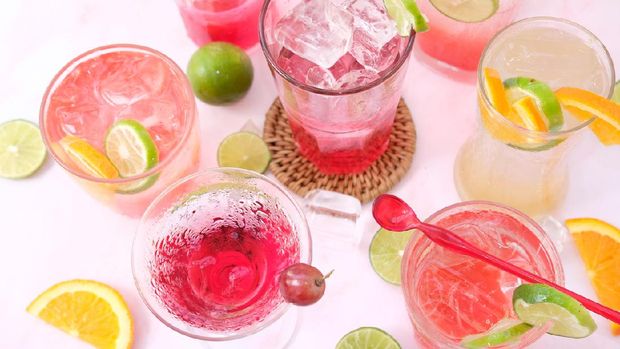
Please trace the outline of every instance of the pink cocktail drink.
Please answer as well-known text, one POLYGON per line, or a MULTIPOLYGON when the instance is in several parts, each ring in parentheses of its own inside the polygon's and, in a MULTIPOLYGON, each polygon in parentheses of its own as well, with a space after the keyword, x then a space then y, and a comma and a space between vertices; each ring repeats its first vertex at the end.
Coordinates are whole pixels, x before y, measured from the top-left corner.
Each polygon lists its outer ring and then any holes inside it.
POLYGON ((170 327, 184 334, 207 340, 227 340, 249 335, 268 325, 282 315, 287 305, 279 292, 279 273, 292 264, 309 261, 309 237, 306 224, 300 209, 278 186, 263 176, 242 170, 212 170, 191 176, 174 185, 157 198, 144 215, 134 246, 133 263, 135 280, 143 298, 154 314, 170 327))
MULTIPOLYGON (((402 268, 403 289, 410 317, 416 333, 416 337, 423 346, 429 348, 460 348, 459 344, 464 337, 485 332, 505 319, 516 319, 512 304, 512 292, 523 280, 479 260, 450 251, 433 243, 422 234, 416 234, 410 242, 403 257, 402 268)), ((516 210, 492 203, 471 201, 450 206, 432 215, 426 222, 446 228, 478 247, 502 259, 559 284, 564 282, 563 270, 557 253, 548 236, 533 220, 516 210)), ((514 343, 506 344, 501 348, 522 348, 533 342, 545 333, 545 328, 533 328, 514 343)))
POLYGON ((475 71, 485 46, 496 33, 512 22, 516 14, 519 1, 515 0, 505 0, 499 1, 499 8, 492 16, 480 22, 468 23, 458 21, 447 16, 436 9, 429 0, 417 0, 420 9, 429 20, 430 30, 419 35, 417 39, 417 43, 422 51, 431 57, 452 67, 468 71, 475 71))
POLYGON ((263 0, 177 0, 178 7, 189 37, 200 47, 210 42, 221 41, 232 43, 244 49, 249 49, 258 43, 258 22, 260 10, 263 4, 263 0))
POLYGON ((41 108, 40 122, 44 139, 52 155, 61 166, 80 180, 86 189, 99 199, 121 213, 131 216, 140 216, 154 197, 172 182, 196 170, 199 162, 199 144, 195 102, 191 88, 182 70, 171 60, 159 52, 149 48, 133 45, 112 45, 94 49, 79 56, 70 62, 56 75, 45 94, 41 108), (103 154, 106 134, 113 124, 122 119, 136 120, 145 127, 156 146, 159 156, 158 163, 145 173, 127 178, 100 178, 84 167, 84 163, 68 153, 61 140, 75 137, 89 144, 103 154))
POLYGON ((295 0, 267 0, 261 15, 261 42, 263 50, 272 69, 281 102, 287 114, 291 129, 300 153, 309 160, 322 172, 328 174, 358 173, 366 169, 383 154, 387 148, 397 106, 399 102, 408 60, 415 36, 402 37, 397 34, 395 25, 387 15, 382 0, 319 0, 310 2, 295 0))

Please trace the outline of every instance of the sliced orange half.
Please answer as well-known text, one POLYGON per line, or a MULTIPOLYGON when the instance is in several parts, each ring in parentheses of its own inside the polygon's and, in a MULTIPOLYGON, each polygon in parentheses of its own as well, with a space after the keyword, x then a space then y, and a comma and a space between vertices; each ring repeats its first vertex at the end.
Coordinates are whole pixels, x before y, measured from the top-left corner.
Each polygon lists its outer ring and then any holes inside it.
MULTIPOLYGON (((579 252, 599 300, 605 305, 616 310, 620 311, 620 230, 610 224, 598 219, 592 218, 578 218, 566 220, 566 225, 571 234, 579 252)), ((612 323, 611 327, 613 335, 620 335, 620 325, 612 323)))
POLYGON ((121 295, 114 289, 99 282, 87 280, 72 280, 56 284, 41 294, 28 306, 27 311, 31 314, 38 317, 53 326, 71 335, 79 338, 100 349, 126 349, 131 347, 133 340, 133 321, 128 308, 121 295))
POLYGON ((97 177, 110 179, 119 177, 119 172, 108 158, 86 141, 75 136, 69 135, 61 139, 59 143, 64 150, 75 164, 77 166, 84 172, 90 175, 97 177))
POLYGON ((524 125, 527 129, 535 131, 548 131, 548 127, 545 121, 545 116, 541 112, 538 107, 535 101, 531 97, 527 96, 516 101, 512 106, 519 117, 521 122, 520 124, 524 125))
POLYGON ((593 115, 608 123, 610 125, 616 129, 620 130, 620 105, 614 102, 587 90, 569 87, 564 87, 557 90, 555 93, 561 105, 566 108, 571 107, 576 108, 593 115))
POLYGON ((493 106, 497 111, 503 115, 507 115, 510 111, 510 107, 506 93, 505 88, 500 75, 498 71, 492 68, 487 67, 483 69, 484 86, 487 94, 493 106))
MULTIPOLYGON (((597 137, 602 144, 607 145, 620 145, 620 129, 613 128, 613 126, 602 119, 596 118, 589 126, 592 131, 597 137)), ((578 121, 584 122, 589 120, 595 116, 578 108, 568 106, 564 108, 573 115, 578 121)))

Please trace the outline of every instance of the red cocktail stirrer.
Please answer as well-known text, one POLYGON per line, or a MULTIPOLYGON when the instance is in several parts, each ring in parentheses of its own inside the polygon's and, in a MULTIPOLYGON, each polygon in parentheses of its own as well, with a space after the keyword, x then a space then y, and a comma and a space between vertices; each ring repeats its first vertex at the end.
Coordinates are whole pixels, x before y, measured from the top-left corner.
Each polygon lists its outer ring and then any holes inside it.
POLYGON ((476 247, 452 232, 441 227, 421 222, 411 207, 401 199, 393 195, 383 194, 376 198, 373 204, 373 216, 380 226, 388 230, 397 232, 417 229, 421 231, 431 240, 441 246, 462 254, 481 260, 531 283, 540 283, 550 286, 576 299, 588 309, 620 325, 620 312, 614 310, 569 290, 563 287, 529 272, 521 268, 494 256, 476 247))

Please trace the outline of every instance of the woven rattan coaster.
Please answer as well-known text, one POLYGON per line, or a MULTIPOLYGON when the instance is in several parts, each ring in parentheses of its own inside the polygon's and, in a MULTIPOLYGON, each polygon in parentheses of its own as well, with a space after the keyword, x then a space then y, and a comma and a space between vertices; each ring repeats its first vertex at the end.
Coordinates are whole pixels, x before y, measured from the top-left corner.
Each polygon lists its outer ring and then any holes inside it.
POLYGON ((328 175, 320 173, 311 162, 300 155, 293 138, 286 114, 279 100, 276 99, 266 114, 263 137, 272 153, 272 160, 269 168, 278 180, 298 195, 304 196, 313 189, 322 189, 340 192, 357 197, 363 203, 369 202, 379 195, 386 192, 399 182, 409 169, 415 151, 416 131, 409 109, 402 99, 398 106, 394 124, 388 148, 384 154, 364 172, 352 175, 328 175))

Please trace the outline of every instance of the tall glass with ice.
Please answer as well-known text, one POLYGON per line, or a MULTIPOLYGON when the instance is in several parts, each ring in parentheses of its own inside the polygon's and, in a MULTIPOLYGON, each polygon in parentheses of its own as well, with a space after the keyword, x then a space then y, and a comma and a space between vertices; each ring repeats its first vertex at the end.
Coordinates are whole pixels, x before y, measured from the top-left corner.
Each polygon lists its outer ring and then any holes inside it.
MULTIPOLYGON (((40 124, 44 140, 52 156, 65 170, 71 174, 95 197, 115 210, 129 216, 140 216, 154 197, 172 182, 197 170, 200 156, 197 115, 194 96, 185 74, 173 61, 158 51, 137 45, 118 44, 93 49, 80 55, 64 66, 51 82, 43 98, 40 113, 40 124), (119 134, 140 134, 136 140, 151 139, 151 149, 157 156, 150 160, 143 172, 122 176, 106 156, 106 139, 112 127, 122 120, 131 120, 128 127, 123 128, 119 134)), ((146 143, 136 142, 130 146, 117 148, 123 155, 132 154, 146 143)))
POLYGON ((300 153, 314 164, 322 172, 328 174, 349 174, 363 171, 382 155, 387 148, 397 107, 400 99, 409 56, 414 42, 414 33, 407 37, 401 37, 397 33, 395 25, 386 13, 382 0, 267 0, 263 7, 260 20, 260 38, 262 47, 273 73, 280 100, 288 116, 289 123, 300 153))

